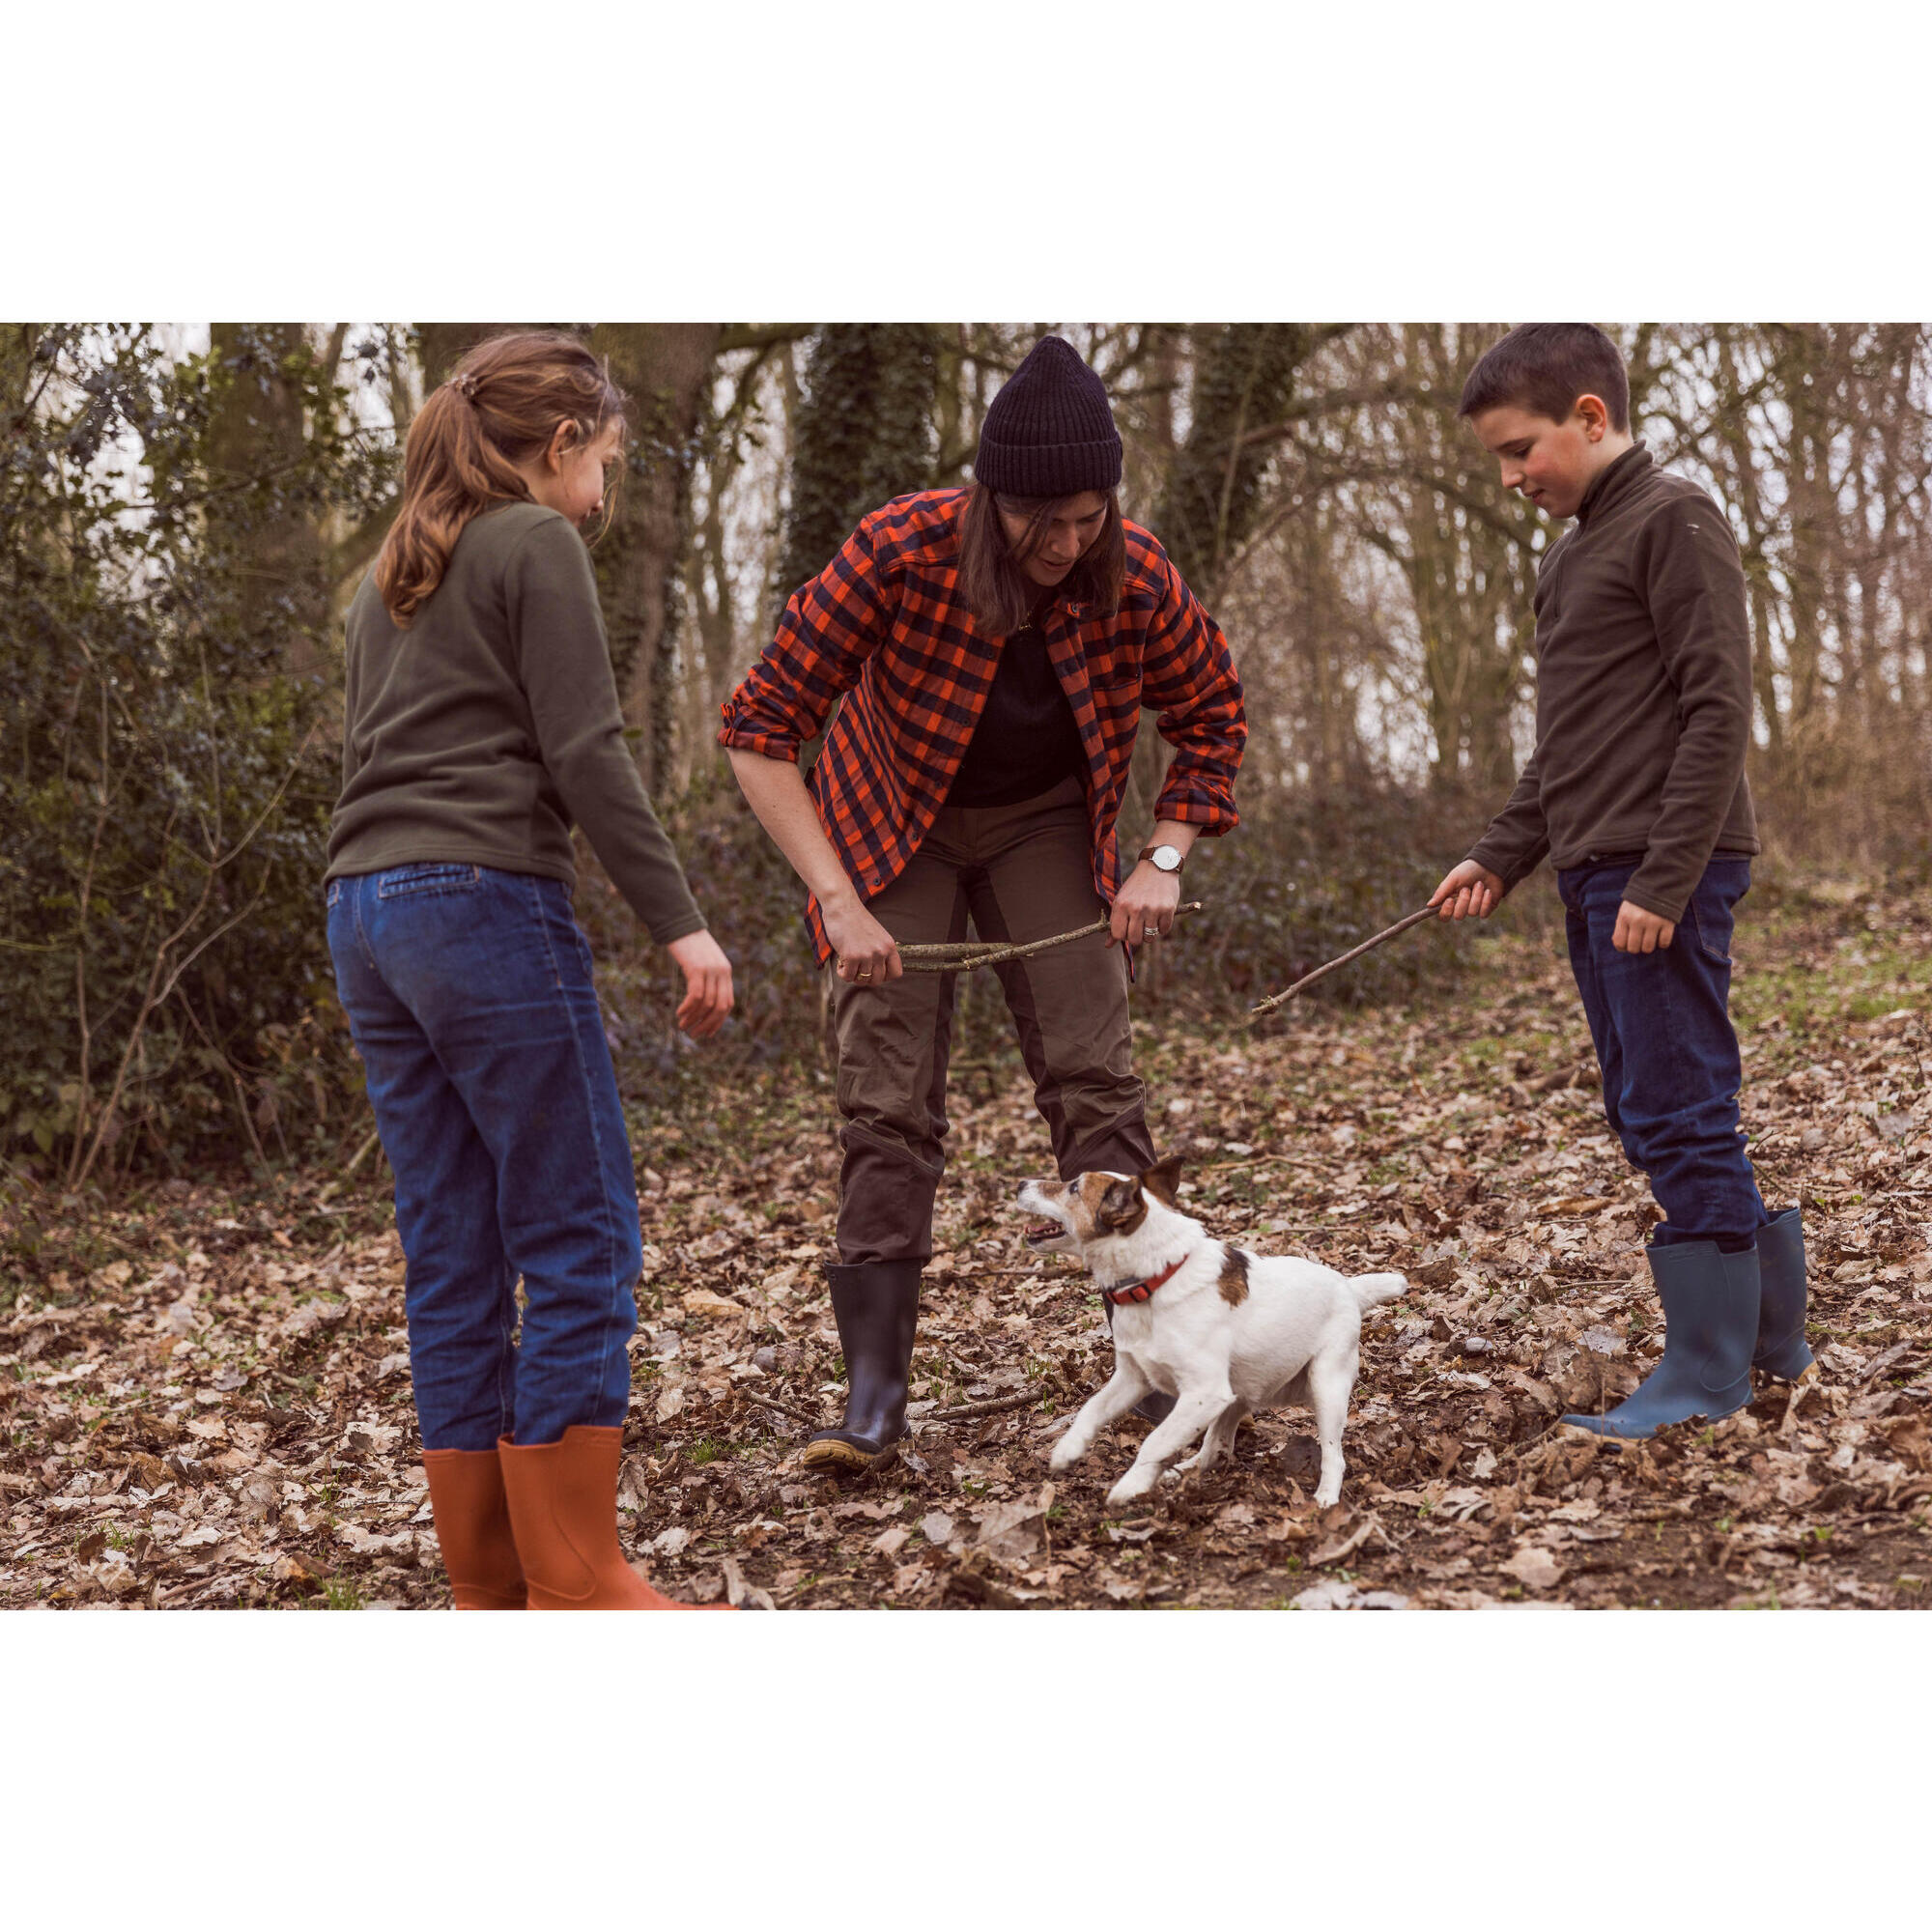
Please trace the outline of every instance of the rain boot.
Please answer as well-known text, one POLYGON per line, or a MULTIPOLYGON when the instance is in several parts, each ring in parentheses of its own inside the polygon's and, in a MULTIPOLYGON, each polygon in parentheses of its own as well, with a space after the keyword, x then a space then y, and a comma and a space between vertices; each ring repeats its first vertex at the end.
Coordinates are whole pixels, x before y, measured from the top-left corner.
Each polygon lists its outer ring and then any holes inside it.
POLYGON ((428 1481, 437 1536, 453 1595, 453 1607, 459 1610, 520 1610, 526 1607, 527 1591, 513 1534, 497 1450, 481 1451, 440 1450, 423 1452, 422 1463, 428 1481))
POLYGON ((1759 1232, 1757 1244, 1762 1287, 1758 1332, 1752 1366, 1773 1378, 1797 1381, 1815 1360, 1805 1341, 1804 1328, 1807 1300, 1806 1264, 1800 1208, 1794 1208, 1777 1214, 1759 1232))
POLYGON ((923 1263, 914 1259, 849 1264, 829 1264, 826 1271, 848 1379, 848 1397, 841 1426, 814 1434, 801 1453, 800 1465, 808 1469, 860 1471, 870 1468, 904 1434, 909 1373, 915 1336, 923 1263))
POLYGON ((1750 1398, 1750 1364, 1759 1325, 1760 1265, 1756 1248, 1726 1254, 1715 1242, 1695 1241, 1649 1247, 1647 1255, 1665 1316, 1664 1356, 1640 1386, 1615 1409, 1598 1415, 1565 1414, 1562 1423, 1618 1439, 1646 1440, 1661 1428, 1698 1416, 1716 1420, 1742 1408, 1750 1398))
POLYGON ((521 1446, 499 1437, 498 1450, 508 1509, 532 1610, 576 1609, 691 1609, 708 1607, 673 1602, 648 1585, 625 1560, 616 1534, 615 1504, 621 1447, 619 1427, 573 1426, 555 1443, 521 1446))

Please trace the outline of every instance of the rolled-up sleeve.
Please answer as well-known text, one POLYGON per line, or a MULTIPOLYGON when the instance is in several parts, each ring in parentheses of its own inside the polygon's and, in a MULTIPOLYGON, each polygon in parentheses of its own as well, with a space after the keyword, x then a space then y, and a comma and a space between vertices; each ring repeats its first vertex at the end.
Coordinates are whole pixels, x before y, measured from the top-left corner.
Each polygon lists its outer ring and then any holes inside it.
POLYGON ((1159 559, 1166 579, 1162 599, 1148 627, 1143 665, 1143 702, 1157 713, 1156 727, 1176 751, 1155 807, 1155 818, 1199 826, 1203 836, 1220 836, 1239 823, 1234 792, 1247 735, 1242 688, 1223 634, 1163 554, 1159 559))
POLYGON ((723 707, 719 744, 797 763, 802 744, 821 731, 835 702, 854 683, 890 627, 890 613, 874 561, 873 515, 861 524, 827 568, 790 597, 772 641, 723 707))

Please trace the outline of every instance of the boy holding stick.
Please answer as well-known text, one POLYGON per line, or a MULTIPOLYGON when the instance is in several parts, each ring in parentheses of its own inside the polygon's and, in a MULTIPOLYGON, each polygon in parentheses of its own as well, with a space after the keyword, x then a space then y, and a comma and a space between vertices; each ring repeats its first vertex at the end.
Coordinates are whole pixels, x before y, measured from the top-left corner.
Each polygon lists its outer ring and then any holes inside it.
POLYGON ((1734 910, 1748 889, 1750 857, 1760 849, 1744 764, 1752 715, 1749 628, 1738 548, 1719 505, 1691 482, 1663 473, 1631 434, 1627 372, 1614 343, 1589 324, 1520 326, 1489 350, 1470 373, 1458 411, 1499 463, 1502 482, 1554 518, 1577 521, 1543 555, 1536 588, 1537 747, 1503 811, 1431 898, 1442 918, 1484 917, 1548 855, 1557 868, 1570 955, 1602 1071, 1605 1111, 1631 1162, 1645 1173, 1663 1214, 1646 1253, 1666 1319, 1663 1359, 1634 1393, 1607 1414, 1564 1416, 1565 1423, 1617 1438, 1641 1439, 1694 1415, 1721 1418, 1749 1401, 1752 1369, 1794 1379, 1813 1361, 1804 1340, 1806 1279, 1799 1209, 1771 1216, 1760 1198, 1739 1128, 1740 1052, 1727 1010, 1734 910))

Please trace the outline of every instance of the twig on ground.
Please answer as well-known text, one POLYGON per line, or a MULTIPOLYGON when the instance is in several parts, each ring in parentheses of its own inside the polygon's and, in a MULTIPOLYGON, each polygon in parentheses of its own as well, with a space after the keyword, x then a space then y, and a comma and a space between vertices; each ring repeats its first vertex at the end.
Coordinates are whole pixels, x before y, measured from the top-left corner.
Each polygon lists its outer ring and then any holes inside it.
POLYGON ((968 1264, 948 1264, 934 1266, 930 1271, 932 1276, 952 1279, 1004 1277, 1024 1277, 1042 1282, 1079 1279, 1084 1271, 1070 1268, 1042 1271, 1024 1266, 1003 1266, 983 1267, 968 1264))
POLYGON ((920 1419, 930 1422, 969 1419, 1002 1413, 1037 1404, 1047 1399, 1048 1391, 1030 1391, 1019 1395, 998 1398, 933 1411, 920 1419))
POLYGON ((745 1400, 756 1406, 774 1410, 810 1427, 819 1427, 819 1422, 817 1418, 778 1400, 745 1391, 740 1391, 745 1400))

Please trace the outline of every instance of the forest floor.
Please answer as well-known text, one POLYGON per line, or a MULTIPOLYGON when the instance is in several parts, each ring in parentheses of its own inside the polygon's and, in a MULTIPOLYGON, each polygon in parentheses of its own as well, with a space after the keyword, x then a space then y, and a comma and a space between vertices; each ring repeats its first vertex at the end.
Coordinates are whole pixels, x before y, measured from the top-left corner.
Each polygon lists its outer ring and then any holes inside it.
MULTIPOLYGON (((827 1076, 798 1065, 717 1095, 709 1140, 639 1140, 646 1263, 619 1511, 627 1546, 671 1595, 765 1606, 1926 1606, 1932 1587, 1932 917, 1921 902, 1796 894, 1741 921, 1734 1004, 1746 1059, 1745 1114, 1767 1200, 1804 1205, 1818 1374, 1726 1419, 1627 1447, 1571 1439, 1554 1421, 1634 1386, 1658 1345, 1658 1310, 1640 1252, 1649 1196, 1606 1132, 1577 994, 1548 938, 1486 934, 1461 993, 1413 1010, 1292 1007, 1256 1034, 1138 1031, 1163 1141, 1190 1161, 1184 1207, 1218 1236, 1357 1271, 1402 1268, 1410 1293, 1367 1319, 1340 1506, 1316 1509, 1310 1417, 1296 1409, 1260 1415, 1225 1463, 1119 1514, 1102 1503, 1145 1427, 1123 1422, 1075 1470, 1049 1477, 1050 1441, 1111 1365, 1100 1303, 1070 1261, 1028 1256, 1012 1198, 1022 1179, 1050 1172, 1043 1133, 1009 1060, 955 1075, 952 1155, 914 1362, 913 1435, 892 1466, 845 1484, 796 1468, 800 1441, 838 1410, 838 1343, 817 1268, 827 1259, 837 1163, 827 1076)), ((378 1160, 359 1175, 163 1188, 89 1209, 16 1191, 0 1211, 0 1605, 437 1607, 448 1601, 418 1462, 402 1303, 402 1265, 378 1160)))

